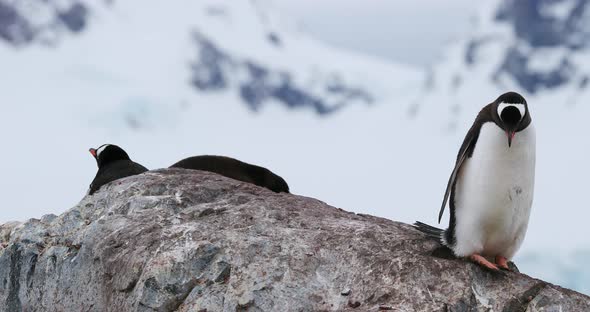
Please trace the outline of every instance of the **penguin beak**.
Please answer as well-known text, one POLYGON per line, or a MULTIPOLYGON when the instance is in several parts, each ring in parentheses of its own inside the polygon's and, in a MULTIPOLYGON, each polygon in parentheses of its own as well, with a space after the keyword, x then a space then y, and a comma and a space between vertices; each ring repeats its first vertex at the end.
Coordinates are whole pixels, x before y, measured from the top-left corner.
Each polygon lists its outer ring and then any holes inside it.
POLYGON ((508 145, 510 149, 511 145, 513 139, 515 135, 515 131, 506 131, 506 133, 508 140, 508 145))
POLYGON ((94 158, 98 157, 97 156, 96 153, 96 149, 92 148, 90 148, 89 151, 94 158))

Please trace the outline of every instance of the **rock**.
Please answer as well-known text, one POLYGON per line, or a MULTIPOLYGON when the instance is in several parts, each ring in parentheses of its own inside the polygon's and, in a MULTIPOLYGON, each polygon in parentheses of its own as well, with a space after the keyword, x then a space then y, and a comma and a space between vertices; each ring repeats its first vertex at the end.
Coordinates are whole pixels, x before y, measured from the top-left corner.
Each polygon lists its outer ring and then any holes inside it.
POLYGON ((590 297, 518 273, 494 274, 463 260, 435 256, 438 245, 409 225, 367 215, 359 215, 329 206, 319 200, 288 194, 277 194, 263 188, 204 172, 178 169, 162 169, 115 181, 58 217, 48 217, 0 226, 0 242, 7 245, 0 253, 0 307, 2 311, 309 311, 325 310, 352 311, 542 311, 590 311, 590 297))

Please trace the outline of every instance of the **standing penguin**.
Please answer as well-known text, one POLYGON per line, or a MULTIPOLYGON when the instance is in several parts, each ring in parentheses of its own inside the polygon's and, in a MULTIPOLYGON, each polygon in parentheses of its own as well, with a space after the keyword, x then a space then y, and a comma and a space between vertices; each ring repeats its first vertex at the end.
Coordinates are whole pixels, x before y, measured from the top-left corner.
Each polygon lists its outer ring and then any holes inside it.
POLYGON ((533 198, 535 167, 536 134, 526 100, 519 93, 509 92, 502 95, 481 110, 467 134, 459 151, 454 168, 449 179, 439 215, 439 224, 448 199, 450 211, 449 227, 445 231, 419 222, 414 223, 418 229, 439 240, 459 257, 467 257, 473 261, 489 269, 496 270, 500 268, 509 270, 507 263, 516 253, 524 239, 528 224, 533 198), (493 259, 495 264, 487 260, 493 259))
POLYGON ((148 171, 148 169, 141 165, 130 160, 128 154, 121 148, 115 145, 109 144, 102 144, 98 149, 90 148, 89 151, 96 160, 98 167, 98 171, 94 179, 90 185, 89 194, 90 196, 94 193, 103 185, 121 178, 139 174, 148 171))
POLYGON ((289 193, 289 187, 287 183, 284 179, 267 169, 262 167, 246 163, 233 158, 222 156, 203 155, 186 158, 170 166, 170 168, 180 168, 207 171, 216 173, 230 178, 264 187, 274 192, 278 193, 282 192, 289 193))

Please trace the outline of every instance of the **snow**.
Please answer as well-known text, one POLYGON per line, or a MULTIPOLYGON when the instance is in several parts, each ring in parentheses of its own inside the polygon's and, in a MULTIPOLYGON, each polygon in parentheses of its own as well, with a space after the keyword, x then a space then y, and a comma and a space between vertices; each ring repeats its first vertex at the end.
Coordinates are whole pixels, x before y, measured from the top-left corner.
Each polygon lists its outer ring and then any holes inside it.
POLYGON ((562 20, 567 19, 572 12, 575 8, 579 1, 573 0, 562 0, 560 1, 556 1, 547 4, 541 7, 541 13, 544 15, 553 17, 558 20, 562 20))
POLYGON ((560 47, 555 48, 539 48, 530 55, 529 61, 527 64, 529 70, 536 72, 549 72, 558 66, 565 61, 566 57, 569 52, 566 48, 560 47))

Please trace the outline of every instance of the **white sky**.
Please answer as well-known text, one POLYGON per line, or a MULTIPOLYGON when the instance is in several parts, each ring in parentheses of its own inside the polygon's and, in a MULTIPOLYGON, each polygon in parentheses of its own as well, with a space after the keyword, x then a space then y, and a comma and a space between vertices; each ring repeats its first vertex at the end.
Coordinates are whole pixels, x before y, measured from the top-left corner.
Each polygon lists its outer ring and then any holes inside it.
POLYGON ((298 21, 300 26, 308 33, 317 38, 336 46, 343 47, 399 62, 422 66, 434 63, 439 55, 442 47, 451 40, 458 37, 468 29, 478 2, 466 0, 423 0, 401 1, 363 0, 274 0, 275 6, 285 14, 291 14, 291 18, 298 21))

